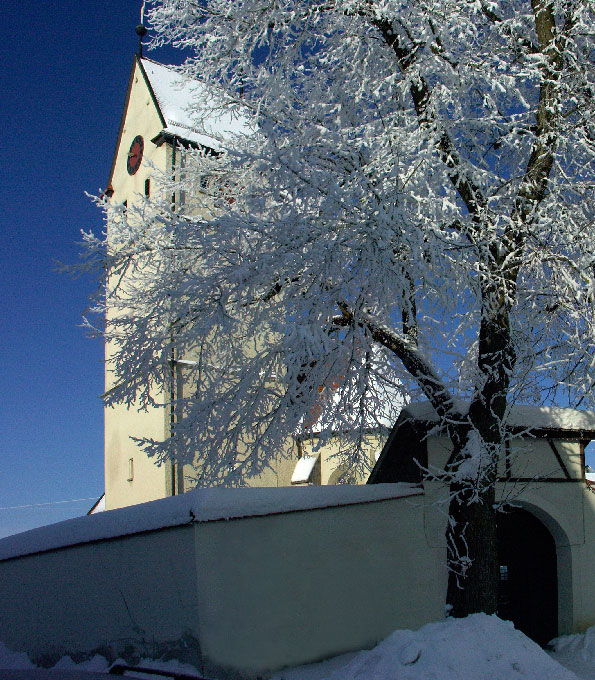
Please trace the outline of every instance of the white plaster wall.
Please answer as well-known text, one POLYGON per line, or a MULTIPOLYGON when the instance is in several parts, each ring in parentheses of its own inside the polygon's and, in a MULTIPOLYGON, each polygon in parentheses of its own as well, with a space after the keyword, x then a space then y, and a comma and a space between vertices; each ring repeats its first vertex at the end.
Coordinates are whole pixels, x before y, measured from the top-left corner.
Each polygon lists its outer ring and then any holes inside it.
MULTIPOLYGON (((531 478, 537 476, 544 479, 551 478, 564 478, 564 473, 547 439, 539 438, 524 438, 520 437, 511 441, 509 457, 510 473, 513 477, 531 478)), ((582 465, 581 446, 579 440, 568 440, 554 439, 553 442, 571 478, 577 479, 582 478, 584 473, 582 465)), ((428 461, 430 472, 443 470, 452 451, 452 444, 446 437, 438 435, 432 435, 427 438, 428 461)), ((503 477, 506 472, 504 461, 500 461, 498 471, 503 477)))
POLYGON ((240 673, 253 677, 287 666, 306 663, 374 644, 396 628, 419 628, 423 623, 443 619, 446 587, 445 552, 443 548, 429 549, 425 539, 421 498, 417 497, 235 521, 196 524, 197 571, 206 582, 199 588, 199 619, 201 623, 201 646, 205 661, 205 675, 223 667, 229 674, 240 673))
POLYGON ((595 626, 595 492, 584 485, 583 490, 583 503, 585 538, 585 542, 574 550, 577 576, 580 584, 580 595, 575 598, 574 630, 581 633, 591 626, 595 626))
MULTIPOLYGON (((167 488, 166 466, 157 467, 146 455, 130 437, 144 437, 162 440, 167 434, 167 414, 164 408, 151 408, 141 411, 138 404, 128 406, 120 404, 105 409, 105 476, 106 508, 113 509, 157 499, 171 494, 171 489, 167 488), (129 458, 133 458, 134 478, 129 482, 129 458)), ((166 173, 171 165, 171 152, 167 143, 157 147, 151 140, 162 130, 161 121, 137 61, 134 62, 130 94, 116 154, 112 180, 114 193, 110 200, 115 206, 127 201, 129 208, 142 200, 146 178, 151 180, 151 194, 155 196, 158 185, 156 178, 159 172, 166 173), (133 176, 127 173, 127 159, 130 146, 136 135, 142 135, 144 142, 144 153, 140 167, 133 176)), ((106 391, 113 387, 115 380, 110 362, 115 348, 107 342, 105 352, 106 361, 105 384, 106 391)), ((156 401, 162 403, 166 402, 165 395, 153 394, 156 401)))
MULTIPOLYGON (((560 465, 548 441, 542 438, 519 438, 512 441, 511 446, 511 474, 515 477, 532 477, 537 475, 543 478, 564 478, 565 474, 560 465)), ((580 443, 576 441, 556 439, 553 442, 570 476, 574 478, 580 478, 583 474, 580 443)))
POLYGON ((117 654, 128 648, 155 656, 186 635, 186 658, 209 676, 255 678, 286 666, 310 662, 373 644, 396 628, 414 628, 443 617, 446 577, 444 549, 429 549, 424 538, 422 496, 386 500, 256 517, 210 521, 95 542, 0 561, 0 638, 9 648, 30 653, 37 659, 55 660, 65 653, 76 654, 108 649, 117 654))
POLYGON ((169 529, 74 546, 0 562, 0 639, 11 649, 27 652, 37 659, 56 660, 66 653, 89 652, 99 649, 111 650, 117 654, 131 646, 151 652, 158 645, 177 640, 187 633, 196 633, 196 580, 192 526, 183 526, 169 529))
MULTIPOLYGON (((311 662, 376 643, 395 628, 417 628, 427 622, 443 619, 447 580, 443 516, 434 502, 436 494, 413 496, 225 520, 217 519, 71 546, 0 561, 0 638, 9 648, 30 653, 37 659, 55 660, 63 655, 110 650, 116 654, 134 650, 157 656, 163 649, 177 645, 206 676, 257 678, 286 666, 311 662)), ((561 632, 582 631, 595 623, 595 496, 584 484, 564 483, 538 485, 518 497, 518 502, 545 522, 557 541, 561 632)), ((122 526, 140 508, 120 509, 122 526)), ((36 530, 38 541, 44 530, 36 530)))

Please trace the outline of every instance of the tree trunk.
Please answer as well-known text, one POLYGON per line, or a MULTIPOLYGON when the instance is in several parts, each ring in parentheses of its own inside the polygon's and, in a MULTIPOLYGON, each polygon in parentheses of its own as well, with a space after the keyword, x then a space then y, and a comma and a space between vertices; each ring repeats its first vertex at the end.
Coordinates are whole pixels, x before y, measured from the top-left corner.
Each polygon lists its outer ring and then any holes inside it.
MULTIPOLYGON (((487 288, 484 298, 492 303, 486 307, 497 310, 494 315, 487 315, 482 319, 479 336, 478 367, 485 380, 469 408, 469 431, 452 436, 453 452, 448 468, 455 471, 465 451, 471 430, 477 433, 490 453, 490 460, 485 462, 486 467, 477 479, 455 480, 450 487, 451 496, 447 534, 449 578, 447 598, 453 616, 460 617, 478 612, 495 613, 498 604, 499 571, 495 504, 498 461, 502 453, 504 436, 503 421, 505 415, 510 377, 515 361, 515 355, 510 336, 510 323, 504 295, 499 289, 487 288)), ((514 288, 514 280, 507 282, 514 288)))
POLYGON ((449 574, 447 602, 451 607, 451 616, 462 617, 477 612, 496 613, 498 600, 499 568, 496 530, 495 491, 492 485, 482 495, 481 501, 470 501, 470 491, 466 489, 451 489, 455 494, 450 503, 449 512, 449 526, 447 530, 447 540, 449 548, 449 574))

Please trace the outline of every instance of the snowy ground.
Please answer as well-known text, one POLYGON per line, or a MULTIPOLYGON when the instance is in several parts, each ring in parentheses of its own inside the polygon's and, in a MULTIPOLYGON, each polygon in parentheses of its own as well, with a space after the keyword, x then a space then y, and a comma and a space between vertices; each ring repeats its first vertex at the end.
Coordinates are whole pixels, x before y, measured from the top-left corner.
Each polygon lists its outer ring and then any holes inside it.
MULTIPOLYGON (((580 679, 595 680, 595 626, 583 635, 573 635, 555 640, 555 651, 547 653, 512 626, 494 616, 479 614, 463 619, 451 619, 445 622, 429 624, 417 631, 397 630, 373 649, 342 656, 322 663, 286 670, 275 675, 272 680, 516 680, 575 680, 580 679)), ((68 656, 61 659, 56 668, 106 672, 109 665, 103 657, 97 656, 77 666, 68 656)), ((34 668, 27 655, 10 652, 0 643, 0 668, 34 668)), ((143 660, 142 665, 188 672, 199 672, 188 665, 170 661, 143 660)))
POLYGON ((579 635, 572 635, 559 638, 554 641, 555 651, 550 655, 566 667, 574 671, 578 677, 593 680, 595 679, 595 627, 591 627, 585 634, 579 635))

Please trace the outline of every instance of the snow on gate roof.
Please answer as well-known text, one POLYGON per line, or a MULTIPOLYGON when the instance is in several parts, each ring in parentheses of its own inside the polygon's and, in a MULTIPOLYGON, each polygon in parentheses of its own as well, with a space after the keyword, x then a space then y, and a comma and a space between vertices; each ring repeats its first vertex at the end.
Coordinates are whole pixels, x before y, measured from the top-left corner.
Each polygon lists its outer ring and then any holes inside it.
MULTIPOLYGON (((562 433, 584 434, 586 438, 595 438, 595 412, 565 408, 545 406, 510 405, 506 425, 513 430, 542 431, 552 431, 562 433)), ((410 419, 416 421, 430 423, 438 423, 438 416, 429 401, 411 403, 402 409, 399 421, 410 419)), ((469 402, 455 401, 455 411, 463 416, 469 411, 469 402)))
POLYGON ((263 516, 383 501, 422 494, 423 490, 413 485, 400 483, 394 484, 293 487, 251 488, 222 488, 196 489, 185 494, 68 520, 0 539, 0 561, 30 554, 52 550, 68 546, 183 525, 193 523, 263 516))

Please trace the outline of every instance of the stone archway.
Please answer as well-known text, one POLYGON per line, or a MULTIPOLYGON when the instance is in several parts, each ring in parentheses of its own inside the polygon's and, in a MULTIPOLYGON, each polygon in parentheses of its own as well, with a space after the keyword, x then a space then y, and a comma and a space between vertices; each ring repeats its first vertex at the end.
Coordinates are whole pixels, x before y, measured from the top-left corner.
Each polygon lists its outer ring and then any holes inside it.
POLYGON ((515 508, 500 515, 498 521, 498 541, 500 572, 500 584, 498 614, 501 618, 513 621, 516 627, 538 643, 544 645, 558 634, 558 578, 556 544, 553 536, 540 520, 525 509, 515 508))
POLYGON ((348 466, 344 465, 340 465, 333 471, 329 477, 327 484, 329 485, 346 484, 357 484, 357 479, 354 473, 350 471, 348 466))

